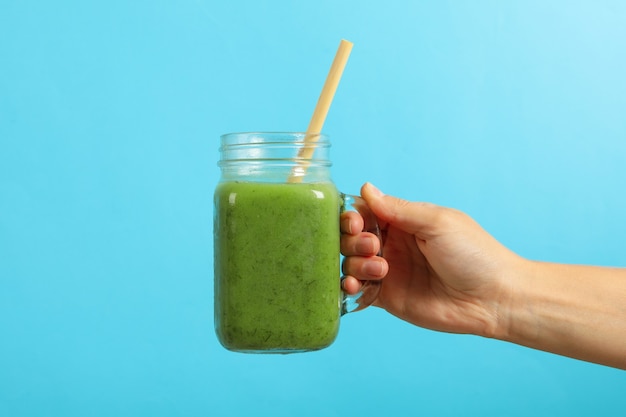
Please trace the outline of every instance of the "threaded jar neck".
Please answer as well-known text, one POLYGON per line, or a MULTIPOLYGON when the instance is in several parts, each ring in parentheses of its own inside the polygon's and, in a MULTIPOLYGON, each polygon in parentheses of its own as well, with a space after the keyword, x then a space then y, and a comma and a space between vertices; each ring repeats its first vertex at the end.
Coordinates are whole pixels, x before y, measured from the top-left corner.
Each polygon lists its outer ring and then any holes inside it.
POLYGON ((245 181, 286 182, 294 176, 299 177, 298 182, 330 181, 330 168, 332 164, 329 158, 330 144, 328 136, 323 134, 309 134, 302 132, 245 132, 243 133, 230 133, 221 136, 219 165, 222 175, 222 181, 245 181))

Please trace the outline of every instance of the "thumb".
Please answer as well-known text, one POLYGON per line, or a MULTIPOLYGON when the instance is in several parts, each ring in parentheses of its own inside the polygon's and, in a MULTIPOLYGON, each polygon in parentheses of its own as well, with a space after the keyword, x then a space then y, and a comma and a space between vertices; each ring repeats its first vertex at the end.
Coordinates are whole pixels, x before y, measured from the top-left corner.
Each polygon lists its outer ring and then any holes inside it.
POLYGON ((361 189, 361 195, 369 207, 379 220, 383 229, 388 225, 392 225, 408 233, 419 235, 429 235, 438 217, 440 217, 442 208, 429 203, 416 202, 412 202, 384 194, 377 188, 370 183, 366 183, 361 189))

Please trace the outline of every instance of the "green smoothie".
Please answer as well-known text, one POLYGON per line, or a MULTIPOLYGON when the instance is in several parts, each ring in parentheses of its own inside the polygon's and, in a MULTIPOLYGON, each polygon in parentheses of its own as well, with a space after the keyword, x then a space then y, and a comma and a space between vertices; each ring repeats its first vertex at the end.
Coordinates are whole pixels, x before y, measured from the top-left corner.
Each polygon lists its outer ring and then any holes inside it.
POLYGON ((221 343, 230 350, 249 352, 270 351, 282 353, 320 349, 332 343, 338 332, 341 296, 339 277, 339 223, 340 199, 335 187, 331 182, 315 183, 289 183, 285 184, 242 182, 224 182, 219 184, 215 192, 215 315, 216 331, 221 343))

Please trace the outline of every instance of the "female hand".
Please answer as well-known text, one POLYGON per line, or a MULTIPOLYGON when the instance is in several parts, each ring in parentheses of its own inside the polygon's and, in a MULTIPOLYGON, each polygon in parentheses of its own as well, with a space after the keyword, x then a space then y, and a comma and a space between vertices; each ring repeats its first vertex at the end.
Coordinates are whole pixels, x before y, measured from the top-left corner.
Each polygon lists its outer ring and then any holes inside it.
POLYGON ((424 203, 415 203, 384 195, 367 183, 362 189, 362 196, 379 221, 383 236, 383 258, 377 256, 379 245, 377 236, 362 232, 363 219, 354 212, 342 214, 341 250, 344 255, 344 290, 351 294, 358 293, 361 284, 359 280, 382 279, 380 292, 374 304, 401 318, 418 326, 446 332, 466 333, 495 338, 537 349, 626 370, 626 268, 618 268, 538 262, 524 259, 505 248, 466 214, 455 210, 424 203))
POLYGON ((351 294, 358 292, 361 280, 382 279, 381 291, 374 304, 407 321, 419 326, 447 332, 477 334, 494 338, 502 324, 515 281, 514 275, 525 261, 504 247, 468 216, 458 211, 425 203, 410 202, 384 195, 371 184, 365 184, 361 191, 362 196, 379 220, 383 237, 383 258, 378 256, 379 242, 375 235, 362 231, 363 221, 356 212, 347 212, 342 215, 341 226, 342 232, 341 249, 345 257, 343 268, 346 278, 343 285, 345 291, 351 294))

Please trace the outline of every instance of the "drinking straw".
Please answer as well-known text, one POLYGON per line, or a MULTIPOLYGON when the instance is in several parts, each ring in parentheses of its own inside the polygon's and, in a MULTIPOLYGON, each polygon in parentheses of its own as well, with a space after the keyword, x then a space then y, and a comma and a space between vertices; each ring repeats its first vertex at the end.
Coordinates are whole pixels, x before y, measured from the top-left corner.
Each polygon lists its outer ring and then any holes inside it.
POLYGON ((349 57, 353 44, 346 40, 342 39, 340 43, 334 59, 321 92, 316 106, 305 135, 304 146, 299 150, 297 158, 299 165, 293 168, 290 176, 287 182, 301 182, 306 170, 308 164, 306 161, 312 158, 315 148, 313 145, 319 139, 325 119, 327 115, 344 69, 349 57))

